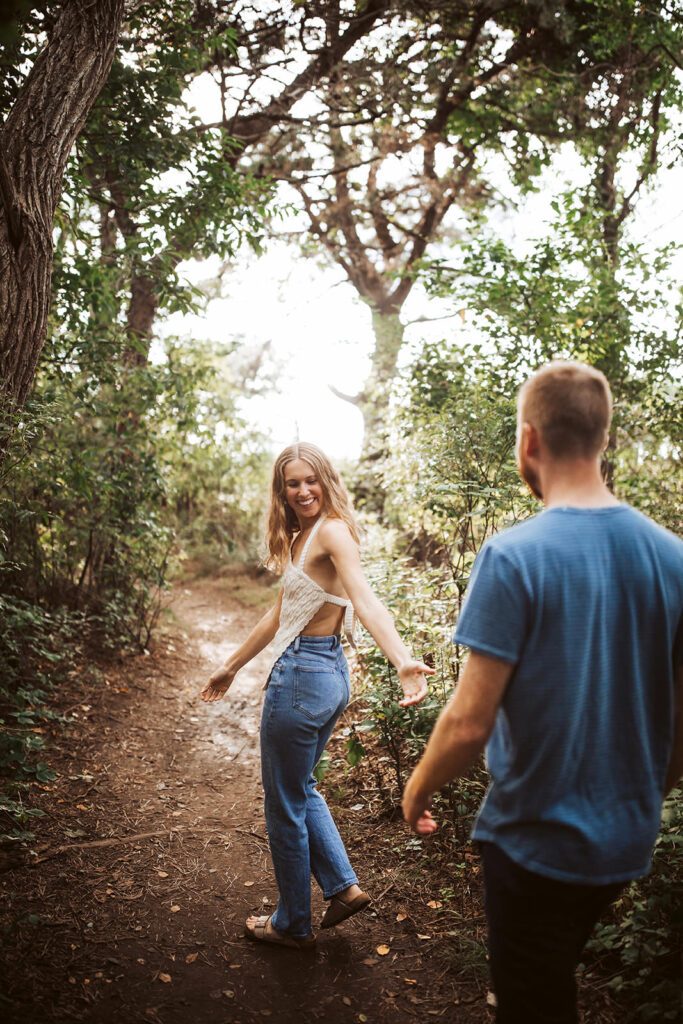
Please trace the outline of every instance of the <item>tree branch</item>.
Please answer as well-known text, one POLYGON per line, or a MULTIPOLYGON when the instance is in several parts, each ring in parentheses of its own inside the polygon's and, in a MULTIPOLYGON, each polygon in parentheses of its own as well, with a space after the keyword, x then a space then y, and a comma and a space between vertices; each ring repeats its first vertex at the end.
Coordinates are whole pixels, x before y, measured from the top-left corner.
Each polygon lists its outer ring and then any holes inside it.
POLYGON ((246 146, 258 142, 292 107, 314 83, 328 76, 352 46, 368 32, 379 19, 391 6, 388 0, 368 0, 352 20, 344 33, 332 39, 302 71, 262 110, 256 113, 233 118, 229 126, 229 132, 246 146))
POLYGON ((360 405, 363 400, 362 394, 352 396, 340 391, 333 384, 328 384, 329 390, 337 397, 344 401, 357 407, 360 405))

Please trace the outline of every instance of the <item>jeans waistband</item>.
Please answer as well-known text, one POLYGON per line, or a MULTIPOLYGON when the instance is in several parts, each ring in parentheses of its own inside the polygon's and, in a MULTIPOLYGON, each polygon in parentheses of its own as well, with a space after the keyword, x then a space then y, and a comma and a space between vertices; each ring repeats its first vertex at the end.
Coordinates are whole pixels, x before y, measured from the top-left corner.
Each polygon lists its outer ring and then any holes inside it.
POLYGON ((301 648, 312 650, 333 650, 341 646, 341 634, 334 634, 327 636, 311 636, 299 635, 293 642, 290 649, 296 652, 301 648))

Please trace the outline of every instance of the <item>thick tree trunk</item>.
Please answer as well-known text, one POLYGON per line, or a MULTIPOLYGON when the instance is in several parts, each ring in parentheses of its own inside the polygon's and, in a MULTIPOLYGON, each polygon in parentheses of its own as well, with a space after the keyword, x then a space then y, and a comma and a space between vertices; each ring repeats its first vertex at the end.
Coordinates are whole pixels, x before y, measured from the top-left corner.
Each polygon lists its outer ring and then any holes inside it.
POLYGON ((382 455, 386 448, 387 421, 392 384, 396 374, 398 359, 404 337, 404 327, 397 312, 382 312, 375 309, 372 313, 372 324, 375 337, 375 345, 373 353, 371 373, 358 400, 358 404, 364 420, 363 458, 371 461, 382 455))
POLYGON ((392 384, 395 378, 405 328, 397 311, 384 312, 374 307, 372 314, 372 321, 375 340, 371 371, 361 393, 354 398, 335 393, 353 402, 361 411, 364 422, 364 434, 362 450, 357 473, 352 483, 355 500, 366 507, 381 514, 384 504, 385 493, 378 477, 378 465, 388 451, 388 416, 392 384))
MULTIPOLYGON (((52 267, 54 214, 61 194, 64 169, 72 147, 110 71, 123 16, 124 0, 70 0, 64 7, 46 45, 33 66, 0 133, 0 395, 5 426, 13 412, 22 407, 30 391, 46 333, 52 267)), ((4 447, 0 438, 0 458, 4 447)))

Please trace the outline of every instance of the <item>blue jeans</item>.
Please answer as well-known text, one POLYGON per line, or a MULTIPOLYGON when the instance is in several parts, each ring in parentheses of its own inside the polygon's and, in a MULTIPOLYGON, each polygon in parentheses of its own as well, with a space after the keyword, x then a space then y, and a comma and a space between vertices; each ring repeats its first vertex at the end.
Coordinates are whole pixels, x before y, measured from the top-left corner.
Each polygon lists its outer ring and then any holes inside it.
POLYGON ((299 636, 277 661, 270 676, 263 708, 260 733, 262 778, 265 795, 265 817, 280 899, 271 923, 276 929, 300 938, 311 933, 311 872, 328 899, 357 882, 342 841, 325 801, 318 791, 313 773, 336 722, 346 706, 350 696, 348 667, 338 636, 313 637, 299 636))

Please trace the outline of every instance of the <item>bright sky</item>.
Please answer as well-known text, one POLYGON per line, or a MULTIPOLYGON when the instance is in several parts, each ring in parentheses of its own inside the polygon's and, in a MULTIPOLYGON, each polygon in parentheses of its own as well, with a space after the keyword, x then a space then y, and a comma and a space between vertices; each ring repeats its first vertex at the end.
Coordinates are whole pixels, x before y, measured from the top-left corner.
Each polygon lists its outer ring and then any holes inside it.
MULTIPOLYGON (((369 368, 369 357, 374 344, 370 313, 339 269, 302 256, 293 246, 273 240, 260 258, 245 250, 223 280, 223 297, 209 302, 204 316, 171 316, 163 327, 163 333, 224 341, 239 338, 252 347, 271 342, 270 355, 277 365, 277 391, 265 397, 250 398, 244 407, 250 419, 270 437, 274 452, 297 439, 315 442, 333 458, 355 458, 359 455, 362 436, 362 420, 356 408, 332 394, 329 384, 352 395, 360 388, 369 368)), ((677 240, 681 231, 680 170, 672 169, 664 173, 656 191, 641 198, 637 208, 636 233, 654 246, 677 240)), ((506 241, 520 243, 543 234, 553 196, 571 182, 578 170, 566 152, 545 179, 545 188, 525 202, 524 208, 502 218, 498 226, 506 241)), ((471 328, 458 317, 411 325, 405 335, 411 349, 425 340, 471 334, 471 328)), ((403 321, 443 316, 448 310, 443 302, 428 300, 419 289, 414 289, 403 310, 403 321)), ((206 76, 193 86, 192 99, 202 117, 208 121, 216 118, 217 86, 206 76)), ((218 260, 186 263, 179 269, 197 284, 217 275, 218 260)), ((492 169, 502 192, 509 193, 502 165, 492 169)), ((683 256, 677 259, 678 278, 683 280, 683 256)), ((282 225, 290 230, 296 221, 282 225)))

